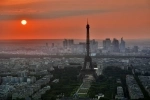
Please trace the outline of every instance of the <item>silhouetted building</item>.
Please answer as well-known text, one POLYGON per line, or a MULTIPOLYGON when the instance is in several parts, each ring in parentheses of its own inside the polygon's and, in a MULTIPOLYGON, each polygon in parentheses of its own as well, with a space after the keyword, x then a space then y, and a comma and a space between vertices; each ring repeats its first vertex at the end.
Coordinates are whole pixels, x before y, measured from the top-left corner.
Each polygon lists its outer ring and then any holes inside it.
POLYGON ((120 47, 120 52, 125 52, 125 40, 124 42, 123 38, 121 38, 120 47))
POLYGON ((112 48, 113 52, 119 52, 119 41, 118 40, 114 38, 112 44, 112 48))
POLYGON ((63 43, 63 47, 67 47, 67 43, 68 45, 67 40, 68 39, 64 39, 63 43))
POLYGON ((103 49, 106 50, 110 51, 111 49, 111 42, 110 38, 105 38, 107 39, 103 40, 103 49))
POLYGON ((84 47, 85 49, 86 47, 86 43, 84 42, 80 42, 79 45, 83 45, 84 47))
POLYGON ((67 41, 69 42, 68 45, 70 46, 74 45, 74 41, 75 40, 71 39, 67 41))
POLYGON ((52 43, 52 47, 53 49, 55 45, 53 44, 55 43, 52 43))
POLYGON ((64 39, 63 43, 63 47, 70 47, 74 45, 74 40, 72 39, 64 39))
POLYGON ((103 49, 107 50, 106 49, 106 42, 107 41, 103 40, 103 49))

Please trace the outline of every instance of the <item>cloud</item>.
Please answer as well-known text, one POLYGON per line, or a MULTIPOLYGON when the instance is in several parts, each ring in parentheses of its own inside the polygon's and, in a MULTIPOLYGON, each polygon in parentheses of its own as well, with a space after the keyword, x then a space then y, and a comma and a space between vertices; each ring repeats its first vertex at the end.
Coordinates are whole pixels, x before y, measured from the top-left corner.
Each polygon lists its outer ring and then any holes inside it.
MULTIPOLYGON (((18 14, 0 14, 0 20, 16 20, 21 18, 32 19, 48 19, 61 18, 65 17, 78 16, 86 15, 99 14, 109 13, 112 12, 110 13, 115 12, 125 12, 138 11, 142 10, 141 7, 137 7, 133 9, 133 7, 131 10, 131 7, 126 7, 128 8, 112 9, 108 9, 110 10, 104 9, 101 10, 97 9, 99 10, 96 9, 92 10, 94 9, 84 10, 72 10, 56 11, 50 11, 42 12, 30 9, 32 10, 28 10, 27 14, 26 12, 25 12, 21 14, 22 13, 18 14)), ((149 10, 150 10, 150 7, 142 7, 149 10)), ((18 12, 21 12, 19 9, 18 12)))
POLYGON ((85 0, 62 0, 36 0, 28 2, 25 0, 21 0, 20 2, 16 3, 15 2, 16 0, 11 0, 8 2, 8 0, 5 1, 3 0, 3 6, 0 7, 0 20, 15 20, 23 18, 32 19, 50 19, 75 16, 89 15, 96 14, 100 14, 114 12, 123 12, 143 10, 147 9, 150 10, 150 7, 147 3, 146 5, 147 0, 143 0, 142 2, 139 0, 138 0, 135 2, 127 0, 112 0, 114 1, 108 0, 95 1, 85 0), (13 4, 9 5, 10 1, 13 2, 14 2, 13 4), (7 4, 7 5, 4 5, 4 3, 7 4))
POLYGON ((60 11, 56 12, 44 13, 38 13, 38 11, 30 14, 18 14, 14 15, 16 14, 12 15, 14 14, 10 15, 0 15, 0 20, 15 20, 20 18, 35 19, 50 19, 59 18, 66 17, 75 16, 86 15, 91 14, 104 13, 109 11, 97 10, 77 10, 71 11, 67 10, 69 11, 60 11))

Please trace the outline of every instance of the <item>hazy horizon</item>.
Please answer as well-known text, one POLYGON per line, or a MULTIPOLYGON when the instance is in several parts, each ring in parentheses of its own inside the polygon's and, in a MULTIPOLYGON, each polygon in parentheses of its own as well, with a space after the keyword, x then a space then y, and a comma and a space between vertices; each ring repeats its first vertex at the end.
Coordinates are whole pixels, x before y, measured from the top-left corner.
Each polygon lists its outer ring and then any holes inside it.
MULTIPOLYGON (((52 39, 48 38, 39 38, 33 39, 35 38, 32 38, 28 39, 0 39, 0 41, 3 40, 1 41, 6 40, 62 40, 67 39, 80 40, 87 40, 83 38, 84 39, 72 38, 56 38, 52 39)), ((92 39, 99 40, 106 40, 104 39, 108 38, 112 40, 115 38, 115 40, 116 39, 120 40, 122 37, 118 38, 116 38, 114 36, 114 38, 112 38, 107 37, 102 39, 101 38, 99 39, 92 38, 89 40, 94 40, 92 39)), ((137 38, 133 39, 135 38, 131 39, 133 38, 127 39, 129 38, 125 39, 127 38, 122 38, 125 40, 139 40, 137 41, 142 40, 149 40, 150 42, 150 38, 141 39, 137 38)))
MULTIPOLYGON (((45 46, 47 42, 49 45, 52 45, 53 42, 56 46, 59 45, 63 45, 63 40, 65 39, 10 39, 12 40, 8 39, 10 40, 0 40, 0 44, 2 48, 4 46, 6 47, 11 45, 13 46, 17 46, 26 47, 26 45, 33 45, 37 46, 35 45, 45 46)), ((142 47, 149 47, 150 45, 150 40, 148 39, 140 39, 142 40, 136 39, 124 39, 126 43, 126 47, 130 47, 137 46, 144 48, 142 47)), ((86 40, 84 39, 74 39, 74 43, 77 44, 80 42, 86 42, 86 40)), ((99 46, 103 46, 103 39, 96 39, 94 40, 98 41, 99 46)), ((120 39, 118 39, 119 41, 120 43, 120 39)), ((113 41, 113 39, 110 40, 113 41)))

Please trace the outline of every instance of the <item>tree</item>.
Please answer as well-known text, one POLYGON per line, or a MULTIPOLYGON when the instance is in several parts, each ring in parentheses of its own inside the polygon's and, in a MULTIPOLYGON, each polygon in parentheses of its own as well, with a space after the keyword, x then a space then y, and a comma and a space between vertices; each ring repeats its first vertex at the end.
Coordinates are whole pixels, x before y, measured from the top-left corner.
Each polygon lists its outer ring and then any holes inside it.
POLYGON ((98 100, 110 100, 108 98, 102 97, 98 100))

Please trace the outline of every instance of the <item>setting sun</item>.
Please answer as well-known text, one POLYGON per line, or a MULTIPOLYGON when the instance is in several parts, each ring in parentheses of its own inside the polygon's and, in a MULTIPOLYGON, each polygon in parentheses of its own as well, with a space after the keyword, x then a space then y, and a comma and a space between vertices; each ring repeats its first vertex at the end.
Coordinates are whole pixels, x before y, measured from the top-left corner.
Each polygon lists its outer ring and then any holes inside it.
POLYGON ((27 23, 27 21, 26 20, 22 20, 21 23, 22 25, 26 25, 27 23))

